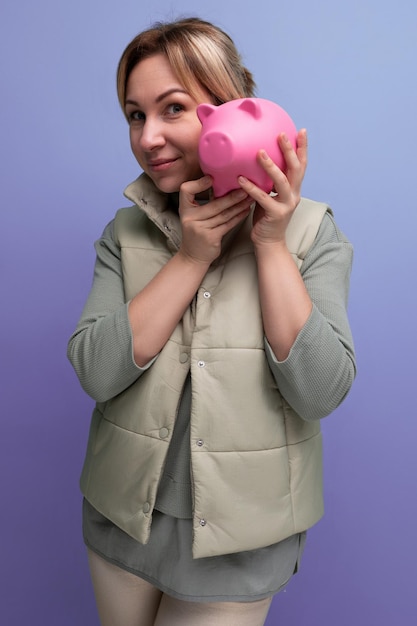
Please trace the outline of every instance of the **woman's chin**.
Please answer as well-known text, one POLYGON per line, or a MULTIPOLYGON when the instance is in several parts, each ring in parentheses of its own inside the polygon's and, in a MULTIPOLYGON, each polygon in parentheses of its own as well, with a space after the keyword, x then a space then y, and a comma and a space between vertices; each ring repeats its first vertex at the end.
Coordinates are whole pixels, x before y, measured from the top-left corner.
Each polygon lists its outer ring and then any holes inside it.
POLYGON ((168 194, 178 192, 183 181, 175 178, 155 176, 148 172, 148 174, 159 191, 168 194))
POLYGON ((150 178, 151 178, 155 185, 161 192, 169 194, 179 192, 181 185, 185 182, 193 180, 197 180, 203 176, 203 173, 199 170, 190 170, 181 174, 163 175, 150 171, 146 172, 150 178))

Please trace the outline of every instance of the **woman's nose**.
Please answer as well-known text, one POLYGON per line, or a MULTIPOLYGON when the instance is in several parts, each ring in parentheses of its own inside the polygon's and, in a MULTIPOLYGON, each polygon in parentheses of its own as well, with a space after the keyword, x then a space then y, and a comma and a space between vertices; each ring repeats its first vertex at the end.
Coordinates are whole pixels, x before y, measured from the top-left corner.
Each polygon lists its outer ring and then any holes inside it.
POLYGON ((142 149, 149 151, 162 146, 165 142, 165 140, 162 129, 162 125, 160 121, 155 119, 151 119, 147 118, 142 128, 142 131, 140 141, 142 149))

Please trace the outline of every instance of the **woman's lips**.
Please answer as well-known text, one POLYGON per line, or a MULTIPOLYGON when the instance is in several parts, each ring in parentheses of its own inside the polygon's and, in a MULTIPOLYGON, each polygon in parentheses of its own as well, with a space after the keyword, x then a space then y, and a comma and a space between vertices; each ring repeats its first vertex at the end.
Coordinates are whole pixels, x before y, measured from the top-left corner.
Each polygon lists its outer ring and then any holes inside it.
POLYGON ((170 168, 177 160, 177 158, 172 158, 174 159, 159 159, 151 161, 148 161, 148 166, 151 170, 155 172, 159 171, 163 171, 170 168))

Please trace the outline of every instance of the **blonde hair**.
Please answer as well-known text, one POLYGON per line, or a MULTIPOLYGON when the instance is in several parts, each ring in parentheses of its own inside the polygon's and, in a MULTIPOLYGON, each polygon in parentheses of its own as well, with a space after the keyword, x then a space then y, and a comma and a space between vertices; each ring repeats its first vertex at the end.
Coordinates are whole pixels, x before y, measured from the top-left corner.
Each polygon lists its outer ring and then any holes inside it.
POLYGON ((117 91, 120 104, 123 110, 125 106, 126 88, 128 79, 132 70, 141 60, 156 54, 165 54, 174 72, 183 86, 194 97, 201 86, 210 93, 214 104, 219 104, 234 99, 254 96, 255 83, 250 71, 243 66, 241 58, 232 39, 224 31, 208 22, 195 17, 191 17, 168 23, 158 22, 150 28, 139 34, 130 42, 124 51, 119 62, 117 72, 117 91))

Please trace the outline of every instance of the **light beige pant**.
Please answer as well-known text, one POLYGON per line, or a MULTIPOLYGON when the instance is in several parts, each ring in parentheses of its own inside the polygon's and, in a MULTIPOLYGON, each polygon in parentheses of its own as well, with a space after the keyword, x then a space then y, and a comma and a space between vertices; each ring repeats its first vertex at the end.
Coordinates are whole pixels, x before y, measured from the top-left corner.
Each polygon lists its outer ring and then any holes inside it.
POLYGON ((163 593, 144 580, 108 562, 89 549, 88 552, 89 564, 99 616, 102 626, 263 626, 271 603, 271 598, 253 602, 211 602, 201 603, 178 600, 163 593))

